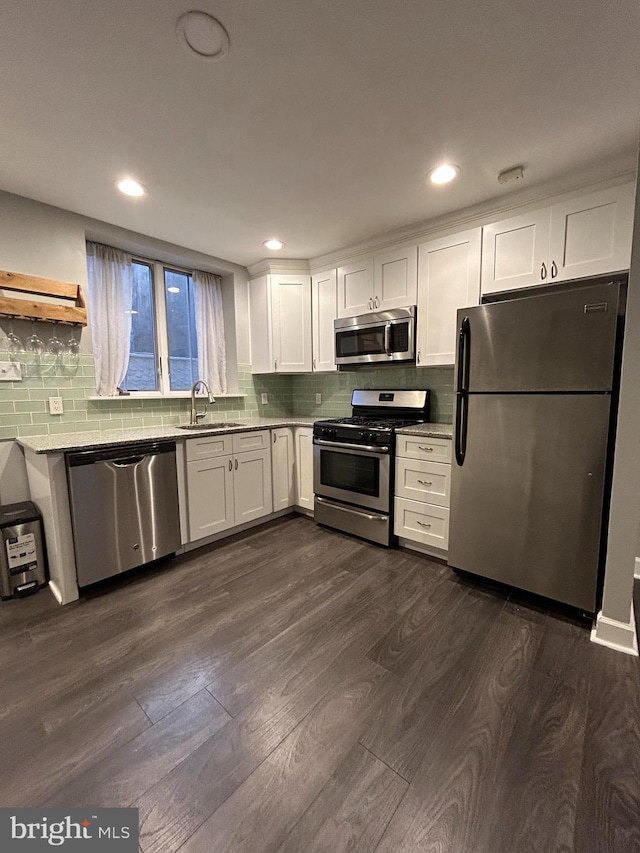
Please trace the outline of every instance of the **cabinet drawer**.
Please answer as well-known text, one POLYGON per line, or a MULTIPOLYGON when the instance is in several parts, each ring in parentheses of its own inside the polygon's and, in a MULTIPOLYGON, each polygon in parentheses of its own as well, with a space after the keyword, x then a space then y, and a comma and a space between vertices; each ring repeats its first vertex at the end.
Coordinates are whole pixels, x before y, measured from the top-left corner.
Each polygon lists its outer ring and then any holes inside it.
POLYGON ((448 439, 429 438, 409 435, 397 435, 396 456, 401 457, 439 462, 450 463, 452 456, 452 441, 448 439))
POLYGON ((400 537, 444 550, 448 549, 449 521, 449 509, 402 498, 395 498, 395 514, 394 533, 400 537))
POLYGON ((400 497, 445 507, 450 507, 451 466, 449 464, 403 458, 398 458, 396 468, 396 483, 395 494, 400 497))
POLYGON ((250 432, 238 433, 232 435, 233 443, 233 453, 265 449, 270 447, 270 429, 250 432))
POLYGON ((200 437, 186 440, 186 461, 189 462, 225 455, 230 455, 232 452, 232 440, 233 436, 230 434, 221 434, 200 437))

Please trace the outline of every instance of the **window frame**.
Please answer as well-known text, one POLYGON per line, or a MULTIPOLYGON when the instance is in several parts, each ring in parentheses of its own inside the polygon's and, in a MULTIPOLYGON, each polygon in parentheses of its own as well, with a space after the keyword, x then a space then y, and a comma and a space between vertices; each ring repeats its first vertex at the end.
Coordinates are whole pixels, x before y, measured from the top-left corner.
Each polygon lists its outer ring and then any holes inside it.
POLYGON ((193 270, 176 264, 164 262, 136 255, 131 255, 132 263, 137 263, 149 266, 152 271, 153 302, 155 315, 156 369, 156 374, 158 381, 158 390, 130 390, 126 396, 133 398, 182 398, 190 396, 190 389, 178 390, 172 390, 170 386, 170 366, 166 299, 164 269, 193 277, 193 270))

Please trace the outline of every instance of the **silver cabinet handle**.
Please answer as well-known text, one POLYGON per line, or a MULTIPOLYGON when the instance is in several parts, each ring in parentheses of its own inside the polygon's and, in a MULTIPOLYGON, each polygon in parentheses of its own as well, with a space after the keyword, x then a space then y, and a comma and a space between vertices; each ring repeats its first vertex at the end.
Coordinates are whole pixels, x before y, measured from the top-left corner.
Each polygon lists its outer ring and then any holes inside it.
POLYGON ((314 357, 312 364, 313 370, 316 370, 316 360, 314 357))
POLYGON ((417 482, 422 485, 429 486, 433 485, 432 484, 432 481, 425 481, 418 479, 417 482))
POLYGON ((541 280, 545 280, 547 276, 547 271, 546 264, 543 262, 541 266, 540 274, 541 280))
POLYGON ((235 470, 239 469, 238 468, 238 461, 236 457, 235 462, 235 470))
POLYGON ((277 367, 277 360, 275 360, 274 363, 274 368, 276 372, 278 368, 277 367))
POLYGON ((429 523, 422 522, 418 520, 417 523, 419 525, 426 528, 430 528, 432 525, 429 523))
POLYGON ((369 310, 372 310, 373 308, 373 299, 371 298, 369 298, 368 302, 368 306, 369 310))
POLYGON ((432 452, 434 451, 434 447, 418 446, 418 449, 422 451, 428 452, 432 452))
POLYGON ((552 261, 551 270, 551 279, 555 278, 558 273, 558 269, 555 260, 552 261))
POLYGON ((374 300, 374 306, 376 309, 380 307, 380 301, 378 297, 376 296, 374 300))
POLYGON ((420 362, 421 355, 421 351, 419 349, 417 353, 416 363, 419 364, 420 362))
POLYGON ((273 443, 276 443, 276 440, 277 436, 274 430, 273 437, 273 443))
POLYGON ((229 471, 232 471, 233 466, 232 461, 233 460, 229 459, 229 471))

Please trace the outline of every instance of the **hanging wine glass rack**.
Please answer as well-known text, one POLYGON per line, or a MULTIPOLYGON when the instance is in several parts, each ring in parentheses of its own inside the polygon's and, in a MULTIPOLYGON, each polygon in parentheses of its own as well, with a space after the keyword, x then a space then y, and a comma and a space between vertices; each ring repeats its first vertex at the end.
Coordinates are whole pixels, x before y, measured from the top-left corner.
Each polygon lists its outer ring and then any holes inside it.
POLYGON ((0 317, 38 321, 55 322, 77 326, 86 326, 87 322, 86 307, 80 286, 22 274, 0 270, 0 317), (33 295, 47 296, 72 301, 73 305, 38 302, 20 298, 11 298, 3 295, 1 291, 10 291, 33 295))

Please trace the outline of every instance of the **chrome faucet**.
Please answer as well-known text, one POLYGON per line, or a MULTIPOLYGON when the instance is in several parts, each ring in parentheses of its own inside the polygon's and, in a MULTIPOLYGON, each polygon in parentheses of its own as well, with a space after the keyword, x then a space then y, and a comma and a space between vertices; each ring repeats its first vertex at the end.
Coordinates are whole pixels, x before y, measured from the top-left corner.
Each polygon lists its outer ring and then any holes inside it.
POLYGON ((205 417, 207 412, 207 408, 206 403, 204 410, 200 412, 197 411, 196 404, 196 392, 199 386, 202 386, 208 396, 208 402, 214 405, 216 401, 209 387, 205 381, 199 378, 193 385, 191 391, 191 400, 190 425, 197 425, 199 420, 205 417))

